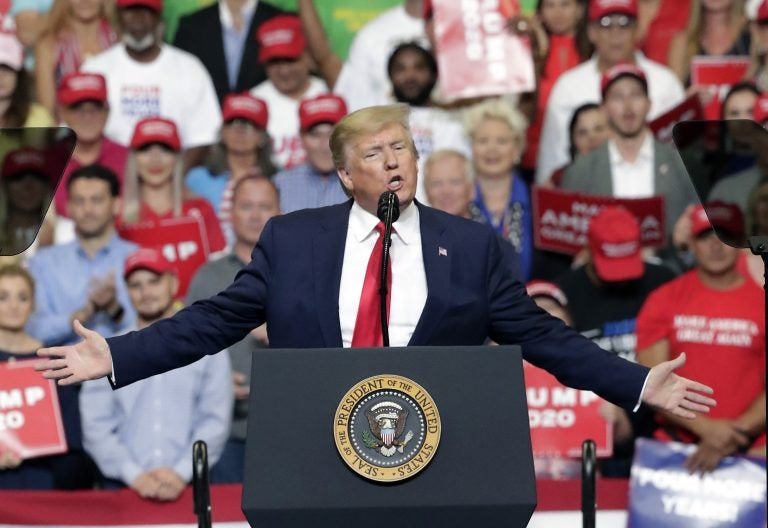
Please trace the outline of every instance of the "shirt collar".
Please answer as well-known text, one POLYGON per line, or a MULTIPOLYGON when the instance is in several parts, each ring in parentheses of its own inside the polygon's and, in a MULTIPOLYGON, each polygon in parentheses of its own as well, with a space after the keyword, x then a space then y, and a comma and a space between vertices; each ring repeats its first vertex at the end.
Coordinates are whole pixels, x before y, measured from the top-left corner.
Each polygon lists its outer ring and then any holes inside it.
MULTIPOLYGON (((229 9, 225 4, 224 0, 219 0, 219 10, 220 20, 223 27, 229 29, 233 28, 233 18, 229 9)), ((243 17, 247 22, 256 7, 257 0, 247 0, 243 6, 242 11, 243 17)))
MULTIPOLYGON (((645 133, 645 137, 638 153, 638 155, 634 163, 637 163, 641 161, 653 159, 653 141, 652 134, 646 130, 645 133)), ((616 165, 630 163, 623 159, 613 139, 609 139, 608 144, 609 160, 611 165, 616 165)))
MULTIPOLYGON (((393 232, 406 245, 416 240, 419 235, 420 224, 419 221, 419 212, 414 200, 409 206, 402 210, 399 218, 393 225, 393 232)), ((354 202, 350 211, 349 224, 349 229, 355 241, 362 242, 373 233, 375 227, 379 222, 379 218, 364 210, 357 202, 354 202)))
MULTIPOLYGON (((120 241, 122 241, 115 230, 107 243, 99 249, 94 256, 97 256, 103 254, 109 254, 112 250, 116 248, 120 241)), ((78 239, 77 244, 77 252, 82 256, 89 257, 85 251, 82 247, 78 239)))

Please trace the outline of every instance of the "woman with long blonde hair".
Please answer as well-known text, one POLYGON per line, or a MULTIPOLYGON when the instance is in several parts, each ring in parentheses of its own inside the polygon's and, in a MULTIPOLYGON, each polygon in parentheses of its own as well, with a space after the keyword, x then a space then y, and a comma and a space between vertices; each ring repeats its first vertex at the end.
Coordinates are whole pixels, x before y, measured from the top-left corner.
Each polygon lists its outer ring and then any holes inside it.
POLYGON ((78 70, 83 61, 89 57, 100 53, 116 42, 117 37, 113 29, 114 13, 114 0, 55 0, 47 19, 46 24, 35 47, 35 79, 38 102, 53 114, 56 90, 60 80, 67 74, 78 70))
POLYGON ((692 59, 697 55, 718 56, 748 56, 750 52, 750 35, 744 11, 744 0, 693 0, 691 7, 691 16, 686 31, 675 36, 670 45, 668 64, 684 84, 690 84, 690 68, 692 59))

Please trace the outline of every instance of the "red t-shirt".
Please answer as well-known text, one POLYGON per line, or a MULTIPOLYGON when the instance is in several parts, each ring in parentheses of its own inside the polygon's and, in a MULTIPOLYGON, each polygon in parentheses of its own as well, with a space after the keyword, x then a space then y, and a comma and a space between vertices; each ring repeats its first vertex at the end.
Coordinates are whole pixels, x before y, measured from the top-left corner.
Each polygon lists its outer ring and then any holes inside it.
MULTIPOLYGON (((105 137, 103 138, 101 151, 98 158, 95 162, 113 170, 122 186, 124 169, 129 150, 123 146, 113 142, 105 137)), ((68 198, 67 183, 72 172, 84 166, 72 157, 66 166, 62 175, 61 182, 56 192, 54 199, 57 214, 67 217, 66 205, 68 198)))
MULTIPOLYGON (((649 296, 636 320, 637 350, 640 358, 643 350, 663 339, 668 339, 670 347, 670 359, 674 359, 682 352, 686 353, 687 361, 676 373, 711 386, 718 404, 708 413, 711 418, 736 418, 748 409, 765 388, 765 333, 763 292, 753 281, 745 279, 740 286, 726 291, 716 290, 704 285, 695 269, 660 287, 649 296)), ((664 426, 657 431, 657 438, 671 441, 674 437, 663 429, 668 428, 682 441, 694 442, 695 438, 688 432, 660 421, 664 426)), ((765 435, 760 436, 757 446, 765 443, 765 435)))

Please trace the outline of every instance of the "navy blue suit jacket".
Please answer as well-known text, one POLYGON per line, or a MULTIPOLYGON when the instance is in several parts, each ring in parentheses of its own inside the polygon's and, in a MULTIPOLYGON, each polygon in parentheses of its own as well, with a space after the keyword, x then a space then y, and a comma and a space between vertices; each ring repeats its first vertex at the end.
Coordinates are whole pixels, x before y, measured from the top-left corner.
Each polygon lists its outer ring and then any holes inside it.
MULTIPOLYGON (((207 300, 197 302, 168 319, 162 320, 139 332, 109 339, 118 387, 195 361, 207 354, 215 353, 242 339, 253 328, 267 321, 270 346, 277 348, 342 347, 338 305, 339 289, 351 201, 336 206, 299 211, 269 220, 253 253, 253 258, 226 290, 207 300)), ((419 204, 423 256, 428 288, 427 301, 409 344, 427 346, 482 345, 488 337, 502 344, 521 344, 524 359, 553 373, 563 383, 575 388, 591 390, 622 407, 631 408, 637 403, 648 369, 606 352, 540 309, 525 293, 523 285, 511 277, 497 237, 490 228, 419 204)))

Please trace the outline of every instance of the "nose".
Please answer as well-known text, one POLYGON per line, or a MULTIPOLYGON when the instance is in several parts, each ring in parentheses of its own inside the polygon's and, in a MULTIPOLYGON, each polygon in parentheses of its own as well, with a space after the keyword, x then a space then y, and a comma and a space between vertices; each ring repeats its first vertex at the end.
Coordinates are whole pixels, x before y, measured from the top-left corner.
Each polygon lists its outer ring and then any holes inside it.
POLYGON ((398 167, 398 161, 397 156, 393 148, 389 148, 385 150, 385 165, 387 169, 394 169, 398 167))

